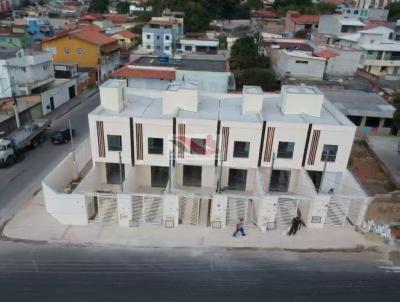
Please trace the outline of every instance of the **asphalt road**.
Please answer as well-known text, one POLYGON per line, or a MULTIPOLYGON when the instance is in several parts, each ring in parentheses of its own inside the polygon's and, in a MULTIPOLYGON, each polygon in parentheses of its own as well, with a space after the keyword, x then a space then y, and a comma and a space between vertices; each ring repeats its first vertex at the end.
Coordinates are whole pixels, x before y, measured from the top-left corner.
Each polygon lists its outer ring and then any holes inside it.
POLYGON ((70 119, 72 126, 76 133, 73 142, 77 145, 87 137, 89 132, 87 115, 99 104, 99 94, 97 93, 86 99, 64 115, 60 116, 74 101, 69 104, 65 104, 64 108, 58 108, 51 116, 52 121, 50 131, 46 134, 47 138, 45 142, 35 149, 25 152, 21 161, 10 167, 0 169, 0 225, 16 213, 16 211, 32 198, 33 194, 40 189, 42 180, 71 150, 71 144, 61 145, 53 145, 49 139, 51 131, 67 124, 67 120, 70 119))
POLYGON ((298 253, 286 252, 213 249, 119 249, 113 248, 18 244, 9 242, 0 242, 0 301, 170 301, 334 301, 399 301, 400 293, 400 274, 381 267, 388 264, 377 260, 380 256, 374 253, 298 253))

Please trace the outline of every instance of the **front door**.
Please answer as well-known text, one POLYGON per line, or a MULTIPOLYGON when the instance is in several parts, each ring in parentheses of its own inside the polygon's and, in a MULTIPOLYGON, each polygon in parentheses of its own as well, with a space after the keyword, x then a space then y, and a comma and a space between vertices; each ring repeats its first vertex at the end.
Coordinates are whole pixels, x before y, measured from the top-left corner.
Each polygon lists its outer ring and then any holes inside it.
POLYGON ((120 167, 119 163, 106 163, 106 175, 107 183, 110 184, 120 184, 121 180, 121 176, 122 176, 122 182, 124 181, 125 177, 124 164, 121 164, 121 175, 120 173, 120 167))
POLYGON ((200 166, 184 165, 183 168, 183 181, 182 179, 183 186, 201 187, 202 179, 202 167, 200 166))
POLYGON ((229 190, 233 190, 244 191, 246 190, 247 170, 243 169, 229 169, 228 188, 229 190))
POLYGON ((54 99, 54 97, 50 97, 50 101, 49 99, 50 103, 50 108, 52 112, 55 108, 54 99))
POLYGON ((70 86, 69 89, 69 98, 71 99, 75 97, 76 96, 75 87, 76 86, 70 86))

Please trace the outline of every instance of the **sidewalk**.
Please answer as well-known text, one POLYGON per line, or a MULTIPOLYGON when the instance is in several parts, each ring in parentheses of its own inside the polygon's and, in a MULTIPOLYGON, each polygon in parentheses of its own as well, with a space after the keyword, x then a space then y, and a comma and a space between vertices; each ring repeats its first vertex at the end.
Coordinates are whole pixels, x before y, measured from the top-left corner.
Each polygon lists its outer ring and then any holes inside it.
POLYGON ((45 242, 53 242, 67 244, 81 244, 104 245, 131 247, 176 247, 180 248, 191 247, 255 248, 260 249, 310 250, 357 250, 379 246, 379 242, 369 241, 350 227, 326 227, 322 229, 312 229, 302 228, 296 236, 286 236, 284 230, 262 233, 256 228, 246 228, 247 237, 232 237, 233 227, 227 227, 221 230, 195 226, 180 226, 174 229, 165 229, 159 225, 147 225, 129 228, 116 225, 107 225, 91 224, 87 226, 68 226, 59 224, 55 219, 46 212, 42 192, 39 192, 34 199, 5 226, 3 234, 11 240, 15 239, 30 240, 45 242))

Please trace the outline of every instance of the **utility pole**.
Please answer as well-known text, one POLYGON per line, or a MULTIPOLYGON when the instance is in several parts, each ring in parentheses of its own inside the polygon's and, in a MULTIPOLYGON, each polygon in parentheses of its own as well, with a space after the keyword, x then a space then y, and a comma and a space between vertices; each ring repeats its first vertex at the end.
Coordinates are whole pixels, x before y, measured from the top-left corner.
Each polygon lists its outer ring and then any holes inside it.
POLYGON ((269 193, 270 189, 272 177, 273 172, 274 168, 275 157, 275 153, 273 153, 272 156, 271 171, 270 176, 269 174, 268 187, 268 191, 269 193))
POLYGON ((68 124, 70 136, 70 143, 72 156, 73 160, 74 170, 74 175, 75 179, 77 179, 79 175, 78 176, 78 172, 76 162, 74 146, 73 139, 73 134, 72 130, 71 123, 70 119, 68 119, 68 124))
POLYGON ((121 194, 123 191, 123 183, 122 168, 122 162, 121 151, 119 151, 119 170, 120 182, 121 194))
POLYGON ((329 151, 327 151, 325 161, 323 170, 321 178, 321 180, 319 188, 318 193, 321 193, 323 183, 325 176, 327 164, 329 155, 329 151))
POLYGON ((218 186, 217 190, 218 188, 218 193, 221 193, 222 189, 222 179, 223 163, 222 165, 223 161, 223 154, 221 151, 220 155, 221 153, 220 160, 220 168, 219 175, 218 186))
POLYGON ((169 176, 168 187, 168 191, 169 195, 171 193, 171 189, 172 175, 172 152, 170 149, 169 154, 169 176))

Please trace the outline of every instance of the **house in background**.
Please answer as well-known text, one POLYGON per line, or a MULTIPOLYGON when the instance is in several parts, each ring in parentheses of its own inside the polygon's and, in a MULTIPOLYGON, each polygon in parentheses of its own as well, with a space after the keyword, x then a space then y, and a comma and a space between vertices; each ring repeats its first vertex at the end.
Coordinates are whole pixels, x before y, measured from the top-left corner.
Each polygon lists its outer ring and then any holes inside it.
POLYGON ((217 54, 219 46, 219 40, 217 39, 201 38, 188 38, 184 37, 186 38, 180 38, 177 42, 177 51, 184 53, 188 52, 191 53, 200 53, 217 54))
POLYGON ((80 71, 89 72, 89 76, 95 81, 99 79, 102 81, 109 77, 109 76, 115 69, 119 67, 120 61, 120 45, 118 44, 118 40, 96 31, 92 30, 82 30, 78 29, 52 38, 47 39, 42 42, 43 49, 45 49, 53 54, 53 59, 55 63, 62 63, 77 64, 80 71))
POLYGON ((29 47, 32 42, 32 38, 28 31, 27 27, 24 25, 12 25, 8 26, 0 26, 0 48, 22 48, 29 47))
POLYGON ((7 50, 0 50, 1 65, 0 82, 0 97, 11 97, 13 92, 17 95, 31 95, 46 90, 47 86, 55 80, 52 58, 52 54, 48 52, 44 52, 26 49, 9 49, 7 50))
POLYGON ((301 14, 297 11, 288 11, 286 15, 285 22, 285 31, 292 32, 290 33, 295 33, 299 31, 304 31, 308 33, 315 32, 318 28, 320 17, 319 15, 303 15, 301 14))
POLYGON ((356 33, 344 35, 338 37, 339 43, 341 45, 352 47, 361 48, 362 53, 359 64, 366 72, 376 76, 383 76, 387 79, 391 79, 396 80, 400 78, 400 42, 392 39, 395 37, 394 30, 386 27, 381 26, 365 30, 362 30, 356 33))
POLYGON ((142 29, 142 47, 147 50, 154 52, 156 54, 163 54, 172 55, 172 51, 176 50, 176 45, 178 38, 183 37, 184 33, 184 21, 183 17, 178 18, 171 16, 164 16, 162 17, 153 17, 142 29))
POLYGON ((135 88, 158 89, 164 89, 174 80, 181 82, 196 82, 200 91, 209 92, 225 92, 236 89, 234 77, 229 68, 229 59, 223 55, 197 54, 190 54, 186 53, 181 55, 176 55, 173 59, 166 56, 142 55, 130 63, 113 73, 113 77, 128 80, 128 86, 135 88))
POLYGON ((123 31, 119 31, 113 34, 111 34, 111 37, 118 40, 118 42, 123 49, 130 49, 134 47, 138 41, 139 35, 138 35, 127 30, 121 30, 123 31))
POLYGON ((48 19, 42 18, 26 18, 26 23, 28 28, 28 32, 31 36, 33 41, 40 41, 46 38, 54 37, 55 33, 54 27, 50 24, 50 23, 48 19))
POLYGON ((392 130, 393 126, 393 115, 395 111, 394 107, 386 101, 378 94, 355 90, 327 90, 324 90, 325 97, 331 101, 334 106, 344 114, 357 126, 357 133, 361 135, 386 135, 393 134, 392 130))

